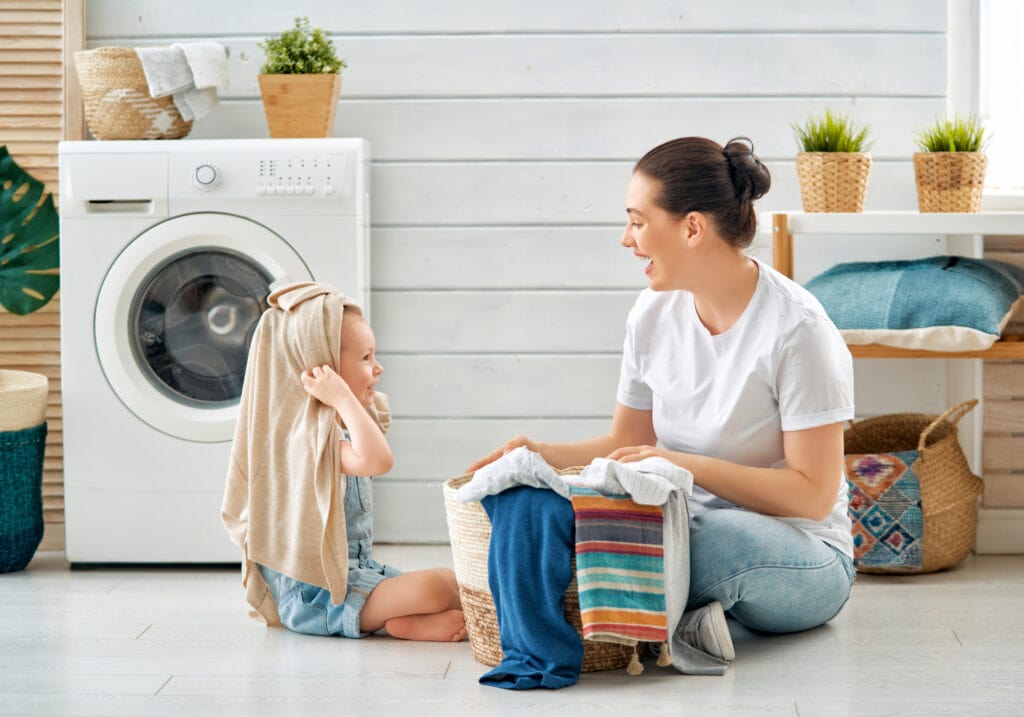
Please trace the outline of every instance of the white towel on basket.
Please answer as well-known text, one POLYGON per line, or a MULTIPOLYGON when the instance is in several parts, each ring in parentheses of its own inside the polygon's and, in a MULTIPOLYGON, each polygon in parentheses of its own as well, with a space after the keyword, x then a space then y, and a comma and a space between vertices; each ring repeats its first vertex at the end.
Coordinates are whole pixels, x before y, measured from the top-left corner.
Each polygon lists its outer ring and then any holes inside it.
POLYGON ((147 80, 151 96, 155 98, 170 95, 184 120, 189 121, 209 114, 218 104, 217 90, 227 90, 229 79, 227 63, 228 48, 220 43, 209 41, 190 43, 176 43, 169 47, 153 48, 136 48, 147 80))

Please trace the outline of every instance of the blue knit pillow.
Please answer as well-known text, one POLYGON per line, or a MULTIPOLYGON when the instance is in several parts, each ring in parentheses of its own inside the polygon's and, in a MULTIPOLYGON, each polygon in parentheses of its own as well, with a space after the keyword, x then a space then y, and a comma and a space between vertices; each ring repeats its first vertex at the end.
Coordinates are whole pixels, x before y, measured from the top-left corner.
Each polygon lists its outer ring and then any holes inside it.
POLYGON ((1024 293, 1024 269, 1004 262, 953 256, 939 256, 918 260, 846 263, 837 265, 812 279, 806 286, 819 300, 848 343, 856 345, 875 343, 904 348, 940 351, 963 351, 987 349, 998 339, 1024 293))

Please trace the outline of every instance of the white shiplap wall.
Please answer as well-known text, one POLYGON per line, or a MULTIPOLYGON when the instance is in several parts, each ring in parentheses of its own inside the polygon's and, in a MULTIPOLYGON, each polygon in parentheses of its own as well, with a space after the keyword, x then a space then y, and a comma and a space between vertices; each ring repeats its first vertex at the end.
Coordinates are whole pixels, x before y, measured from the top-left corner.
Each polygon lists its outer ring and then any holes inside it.
MULTIPOLYGON (((690 2, 662 0, 518 0, 514 2, 377 0, 371 3, 238 1, 89 0, 87 7, 88 45, 152 45, 210 37, 231 48, 231 86, 216 114, 197 122, 191 137, 267 137, 256 77, 263 57, 255 44, 303 14, 330 32, 347 63, 334 135, 367 137, 373 149, 372 249, 374 323, 395 415, 393 472, 376 482, 378 540, 446 540, 441 483, 516 431, 555 440, 585 437, 605 429, 613 406, 623 321, 643 280, 641 265, 619 245, 625 187, 632 164, 648 148, 673 137, 696 134, 723 141, 737 134, 750 135, 774 174, 774 187, 758 209, 799 208, 791 124, 829 105, 872 125, 875 140, 867 209, 914 209, 916 205, 911 157, 913 131, 946 110, 946 1, 803 0, 690 2)), ((944 408, 945 362, 873 361, 858 363, 858 406, 863 413, 944 408)), ((802 271, 832 263, 834 249, 809 246, 802 271)), ((929 251, 939 239, 923 236, 913 250, 929 251)), ((755 251, 770 260, 763 241, 755 251)))

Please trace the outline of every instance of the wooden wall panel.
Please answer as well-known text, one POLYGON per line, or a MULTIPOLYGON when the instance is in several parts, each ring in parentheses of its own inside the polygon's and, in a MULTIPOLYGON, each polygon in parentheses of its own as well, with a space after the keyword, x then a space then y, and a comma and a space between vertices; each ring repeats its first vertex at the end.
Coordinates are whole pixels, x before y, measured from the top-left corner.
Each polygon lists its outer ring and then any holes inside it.
MULTIPOLYGON (((828 105, 873 125, 873 165, 867 209, 916 209, 911 134, 946 109, 947 18, 944 4, 929 0, 896 3, 727 0, 714 3, 655 3, 528 0, 485 6, 471 0, 446 0, 423 7, 400 0, 361 4, 313 0, 302 12, 329 32, 348 63, 333 135, 367 137, 372 144, 372 254, 374 323, 395 418, 396 467, 375 486, 378 540, 446 539, 438 482, 515 432, 549 438, 555 426, 584 435, 605 429, 613 408, 624 315, 632 293, 646 285, 640 263, 620 245, 626 184, 635 159, 655 144, 679 135, 751 136, 773 173, 773 190, 757 207, 762 211, 799 207, 791 124, 828 105), (431 332, 438 313, 456 316, 462 325, 431 332), (581 320, 561 331, 573 313, 581 320)), ((87 44, 138 46, 209 38, 230 47, 231 84, 216 112, 195 122, 191 139, 268 136, 256 87, 261 39, 291 24, 294 13, 285 3, 253 0, 241 16, 222 2, 138 0, 127 13, 123 0, 89 0, 87 44)), ((857 414, 945 409, 946 362, 857 361, 857 414)), ((869 240, 821 242, 801 254, 833 262, 846 248, 877 255, 869 240)), ((935 241, 912 242, 923 256, 941 252, 935 241)), ((753 255, 770 262, 770 246, 759 238, 753 255)))
MULTIPOLYGON (((1024 361, 991 361, 984 364, 984 486, 983 504, 990 508, 1024 508, 1024 361)), ((985 257, 1024 267, 1024 237, 988 237, 985 242, 985 257)), ((1008 333, 1024 333, 1024 302, 1022 302, 1004 330, 1008 333)))
MULTIPOLYGON (((59 203, 57 165, 58 142, 63 138, 78 139, 82 137, 80 104, 77 93, 64 102, 66 54, 84 46, 84 10, 82 0, 9 0, 0 7, 0 144, 6 145, 17 163, 46 185, 59 203), (80 109, 65 114, 65 105, 80 109)), ((51 383, 46 416, 48 426, 43 477, 43 506, 46 528, 41 550, 59 550, 64 548, 63 448, 60 366, 60 313, 58 296, 37 312, 26 316, 13 315, 0 308, 0 368, 31 371, 46 375, 51 383)))

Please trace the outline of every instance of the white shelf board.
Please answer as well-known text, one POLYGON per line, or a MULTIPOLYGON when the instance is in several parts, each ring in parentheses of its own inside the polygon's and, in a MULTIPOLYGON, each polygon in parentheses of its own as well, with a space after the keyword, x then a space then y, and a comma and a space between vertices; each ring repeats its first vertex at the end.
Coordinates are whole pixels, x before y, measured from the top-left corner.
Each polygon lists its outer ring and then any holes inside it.
POLYGON ((769 233, 773 229, 772 214, 785 214, 788 218, 788 231, 792 234, 834 234, 845 235, 868 234, 931 234, 954 235, 1024 235, 1024 211, 989 211, 974 213, 923 213, 916 211, 875 211, 859 213, 807 213, 800 211, 763 213, 759 219, 759 226, 769 233))

